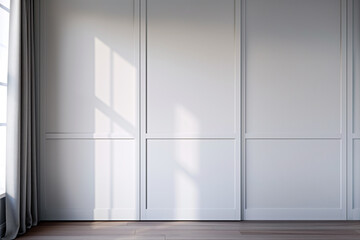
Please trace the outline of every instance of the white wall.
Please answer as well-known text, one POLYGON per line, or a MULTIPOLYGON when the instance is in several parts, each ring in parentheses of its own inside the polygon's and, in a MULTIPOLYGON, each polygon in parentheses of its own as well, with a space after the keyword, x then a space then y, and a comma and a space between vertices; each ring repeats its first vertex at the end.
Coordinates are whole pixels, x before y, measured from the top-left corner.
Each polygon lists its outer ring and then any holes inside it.
POLYGON ((348 213, 349 219, 357 220, 360 219, 360 144, 360 90, 360 47, 360 0, 356 0, 350 5, 351 7, 348 12, 349 18, 349 24, 348 28, 349 32, 349 43, 350 49, 348 52, 348 61, 350 62, 348 70, 349 81, 348 100, 349 104, 348 109, 348 122, 349 126, 348 131, 348 152, 349 156, 348 173, 348 180, 349 184, 348 193, 348 213), (351 50, 353 47, 353 53, 351 50))
POLYGON ((341 43, 345 41, 346 32, 342 17, 346 12, 346 5, 338 0, 250 0, 245 2, 243 11, 244 61, 244 107, 243 111, 244 121, 244 195, 244 219, 345 219, 346 213, 345 191, 346 187, 346 144, 346 78, 343 77, 346 70, 344 55, 346 48, 341 43))
POLYGON ((42 121, 41 198, 41 218, 46 220, 93 219, 135 220, 139 218, 139 111, 138 41, 137 18, 136 6, 132 0, 108 0, 104 1, 92 0, 42 0, 42 30, 41 34, 42 78, 41 85, 42 121))
POLYGON ((100 0, 43 0, 41 7, 41 139, 41 218, 46 220, 199 220, 282 219, 286 220, 345 219, 360 219, 359 203, 360 199, 358 168, 360 113, 357 106, 360 101, 359 83, 359 0, 100 0))
POLYGON ((164 0, 147 0, 147 38, 141 40, 146 42, 146 78, 143 86, 146 90, 142 97, 146 100, 142 106, 144 113, 142 148, 143 155, 142 164, 144 169, 142 189, 142 219, 151 220, 202 220, 235 220, 240 218, 239 178, 240 174, 239 147, 239 114, 240 108, 238 96, 240 79, 238 73, 240 40, 237 34, 239 12, 233 11, 240 8, 239 1, 227 0, 198 0, 194 1, 164 0))

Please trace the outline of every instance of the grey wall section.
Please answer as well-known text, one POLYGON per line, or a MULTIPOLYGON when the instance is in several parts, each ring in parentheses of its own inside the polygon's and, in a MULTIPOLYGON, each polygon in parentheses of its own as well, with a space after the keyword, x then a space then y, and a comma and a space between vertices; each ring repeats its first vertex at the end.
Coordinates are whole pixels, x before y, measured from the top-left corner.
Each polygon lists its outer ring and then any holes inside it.
POLYGON ((5 198, 0 198, 0 237, 2 237, 5 232, 5 198))

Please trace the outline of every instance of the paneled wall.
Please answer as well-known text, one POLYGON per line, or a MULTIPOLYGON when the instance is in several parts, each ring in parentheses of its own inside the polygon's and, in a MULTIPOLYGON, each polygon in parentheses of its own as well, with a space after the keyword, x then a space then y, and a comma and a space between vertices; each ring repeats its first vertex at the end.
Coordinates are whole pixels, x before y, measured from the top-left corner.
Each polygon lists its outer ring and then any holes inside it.
POLYGON ((242 31, 243 35, 244 61, 243 89, 244 145, 243 160, 244 172, 243 179, 244 219, 346 219, 346 200, 345 196, 346 184, 346 64, 344 55, 346 51, 346 1, 334 0, 244 0, 242 31))
POLYGON ((238 95, 240 87, 239 68, 239 48, 240 44, 239 25, 239 1, 229 0, 184 0, 148 0, 144 7, 142 16, 146 18, 146 39, 141 39, 146 45, 146 78, 143 83, 143 89, 146 89, 143 97, 142 151, 143 182, 142 180, 142 219, 153 220, 169 219, 176 220, 186 219, 191 220, 235 220, 240 218, 239 185, 240 173, 239 115, 240 107, 238 95))
POLYGON ((359 64, 360 60, 360 0, 61 0, 41 0, 40 52, 41 66, 40 90, 41 94, 41 219, 46 220, 318 220, 360 219, 360 131, 360 90, 359 64))
POLYGON ((108 0, 104 1, 94 0, 43 0, 42 4, 41 61, 42 76, 41 87, 42 119, 41 200, 41 217, 45 220, 95 219, 134 220, 139 219, 139 119, 139 78, 138 73, 139 39, 137 5, 131 0, 108 0))
POLYGON ((348 213, 349 219, 356 220, 360 220, 360 108, 360 41, 360 0, 356 0, 351 3, 348 14, 349 16, 349 24, 348 28, 349 34, 349 46, 351 46, 348 52, 348 60, 349 64, 348 73, 349 81, 348 98, 349 105, 348 109, 349 115, 348 121, 349 125, 348 132, 348 152, 349 156, 348 173, 348 180, 349 184, 348 193, 348 213))

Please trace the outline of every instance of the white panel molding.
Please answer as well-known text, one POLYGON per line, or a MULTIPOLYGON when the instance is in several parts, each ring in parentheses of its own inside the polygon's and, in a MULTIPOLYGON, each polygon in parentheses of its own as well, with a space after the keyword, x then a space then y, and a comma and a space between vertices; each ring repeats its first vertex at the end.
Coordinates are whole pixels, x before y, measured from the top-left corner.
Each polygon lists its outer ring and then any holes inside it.
POLYGON ((225 221, 238 218, 238 215, 234 213, 234 209, 201 209, 197 210, 197 216, 192 218, 188 217, 194 214, 192 209, 182 209, 179 211, 177 211, 173 209, 158 209, 154 210, 152 209, 148 209, 147 212, 148 215, 161 221, 162 220, 164 221, 173 220, 175 216, 180 219, 187 219, 193 221, 199 220, 199 218, 204 219, 220 221, 225 221), (221 217, 217 217, 219 216, 223 216, 221 217))
POLYGON ((246 187, 245 189, 246 183, 246 156, 245 152, 246 146, 246 140, 245 136, 246 132, 246 80, 245 82, 246 76, 246 21, 245 0, 241 0, 240 3, 241 7, 240 8, 240 57, 241 60, 240 63, 240 82, 241 88, 240 86, 241 91, 240 98, 240 134, 241 132, 240 139, 241 137, 240 143, 241 167, 240 186, 241 208, 241 219, 245 221, 245 211, 246 187))
POLYGON ((355 98, 359 93, 358 89, 354 89, 354 80, 355 82, 354 73, 354 69, 359 66, 354 66, 354 51, 359 49, 359 43, 355 42, 354 35, 359 33, 359 28, 360 24, 359 19, 359 11, 355 11, 360 9, 360 0, 347 0, 347 46, 348 44, 347 53, 347 78, 348 82, 347 95, 348 107, 347 111, 348 131, 348 144, 347 149, 348 155, 347 178, 347 189, 348 195, 347 208, 348 220, 360 220, 360 209, 355 207, 355 201, 360 201, 355 199, 354 188, 355 184, 354 165, 354 159, 355 155, 354 152, 355 146, 354 148, 355 141, 360 139, 360 133, 355 131, 355 113, 354 109, 355 103, 355 98), (356 18, 357 22, 354 22, 356 18))
POLYGON ((235 82, 235 102, 235 126, 236 133, 235 146, 235 163, 236 169, 234 169, 236 176, 235 192, 236 194, 236 203, 237 213, 235 217, 239 220, 243 220, 242 215, 243 211, 242 206, 242 159, 242 106, 241 102, 242 98, 242 71, 241 73, 242 67, 241 68, 242 60, 242 41, 241 28, 242 24, 241 20, 242 4, 242 0, 234 0, 235 12, 235 22, 234 26, 235 38, 235 82))
POLYGON ((140 97, 140 136, 140 220, 146 219, 147 199, 147 190, 146 185, 147 173, 146 169, 147 169, 146 159, 147 143, 146 137, 147 131, 147 121, 146 123, 147 110, 146 108, 147 104, 146 100, 147 96, 147 84, 146 80, 147 74, 147 53, 146 55, 147 49, 147 0, 140 0, 140 52, 140 97))
MULTIPOLYGON (((147 74, 147 0, 134 0, 134 21, 135 33, 140 35, 134 38, 137 54, 138 74, 137 79, 140 84, 138 95, 139 103, 137 121, 140 128, 135 137, 130 137, 115 133, 106 133, 46 132, 46 121, 46 80, 46 72, 47 66, 46 54, 47 42, 45 38, 46 20, 45 14, 41 14, 40 28, 41 42, 39 52, 41 65, 40 70, 41 85, 40 90, 40 106, 41 110, 40 129, 40 156, 41 162, 45 161, 47 142, 53 140, 113 139, 118 140, 140 140, 136 147, 136 159, 140 159, 138 164, 139 172, 139 195, 137 203, 139 207, 136 217, 131 210, 123 209, 73 209, 69 210, 57 209, 46 209, 46 198, 40 197, 40 217, 44 220, 78 220, 80 215, 82 219, 92 219, 94 212, 100 216, 97 220, 106 220, 106 215, 121 216, 128 220, 148 219, 150 215, 155 218, 164 220, 169 219, 164 212, 147 209, 147 140, 195 140, 209 139, 222 140, 235 140, 235 156, 238 188, 242 190, 237 191, 237 214, 233 210, 212 210, 216 216, 221 211, 226 215, 223 220, 234 219, 244 219, 253 220, 261 218, 271 220, 290 220, 288 216, 293 216, 292 220, 304 219, 309 220, 360 219, 360 208, 354 208, 354 196, 353 192, 354 182, 353 170, 354 160, 354 140, 360 139, 360 133, 354 133, 354 94, 360 94, 353 89, 353 71, 352 58, 353 48, 354 14, 360 14, 354 11, 354 1, 359 7, 359 0, 339 0, 341 7, 341 49, 342 53, 341 100, 341 131, 337 134, 332 133, 319 135, 304 134, 250 133, 245 133, 246 127, 246 64, 245 60, 246 50, 245 8, 246 0, 234 0, 236 6, 235 11, 235 40, 239 43, 236 47, 235 62, 236 66, 235 81, 236 88, 234 90, 236 94, 234 133, 209 135, 192 133, 188 134, 163 134, 147 133, 147 84, 146 80, 147 74), (246 140, 266 140, 282 139, 291 140, 341 140, 341 163, 340 168, 341 174, 341 208, 323 209, 246 209, 245 196, 246 140), (314 219, 314 215, 321 216, 314 219)), ((46 164, 40 164, 41 171, 40 180, 41 195, 46 196, 46 164)), ((40 5, 42 13, 46 12, 46 1, 42 0, 40 5)), ((211 218, 212 214, 208 215, 207 210, 199 214, 205 218, 211 218)))
MULTIPOLYGON (((148 168, 146 169, 147 179, 146 211, 144 211, 145 218, 142 220, 235 220, 239 220, 238 209, 238 184, 234 183, 232 188, 220 188, 216 183, 225 186, 229 186, 229 179, 233 178, 234 180, 238 178, 238 172, 236 168, 238 160, 233 157, 229 157, 229 155, 235 155, 235 151, 234 146, 237 140, 226 140, 226 141, 211 139, 204 140, 190 139, 181 139, 176 143, 170 141, 159 139, 147 139, 147 164, 148 168), (183 205, 178 208, 169 208, 169 205, 175 204, 170 201, 164 201, 161 203, 155 200, 160 197, 155 194, 151 194, 153 191, 158 193, 162 191, 161 198, 168 199, 172 195, 166 194, 172 191, 167 183, 160 189, 161 184, 155 184, 160 182, 162 178, 170 172, 178 173, 173 167, 182 163, 185 170, 189 168, 195 171, 192 167, 196 168, 197 164, 202 174, 214 176, 221 167, 225 169, 231 164, 232 172, 225 176, 219 181, 215 177, 211 179, 211 185, 204 185, 205 178, 200 175, 196 175, 197 183, 202 187, 196 191, 195 197, 195 202, 187 202, 187 204, 194 205, 198 205, 201 198, 204 202, 197 207, 183 205), (207 155, 201 159, 197 158, 193 158, 192 148, 186 148, 186 146, 192 146, 192 143, 188 143, 186 140, 199 144, 204 149, 204 146, 210 144, 211 148, 205 148, 207 150, 198 154, 203 155, 207 155), (169 157, 169 152, 171 155, 171 146, 179 147, 184 152, 174 160, 169 157), (226 206, 218 207, 224 203, 211 201, 211 193, 227 199, 226 206), (156 173, 156 170, 164 167, 167 171, 164 173, 156 173), (216 205, 210 209, 208 204, 210 202, 216 205), (156 158, 163 159, 163 162, 157 163, 156 158), (217 159, 221 155, 222 161, 218 163, 217 159), (210 167, 206 165, 201 165, 201 162, 210 164, 210 167), (163 153, 168 157, 162 158, 163 153), (234 148, 234 152, 227 151, 234 148), (229 198, 233 192, 233 199, 229 198), (218 190, 212 193, 212 189, 218 190), (209 199, 204 199, 206 195, 209 199), (217 166, 216 168, 211 166, 217 166)), ((177 199, 187 194, 192 195, 192 188, 188 189, 181 185, 176 188, 177 199)), ((180 168, 181 173, 183 168, 180 168)))
POLYGON ((46 212, 46 219, 51 219, 55 221, 65 221, 63 220, 69 221, 73 220, 75 221, 80 218, 85 219, 89 219, 94 218, 95 215, 98 220, 109 220, 108 216, 112 216, 113 220, 120 219, 134 220, 138 220, 138 216, 134 214, 133 209, 118 209, 114 208, 110 209, 102 209, 97 208, 95 209, 64 209, 66 210, 60 209, 51 209, 46 212))
POLYGON ((241 153, 241 95, 241 83, 240 79, 241 71, 240 67, 241 55, 241 47, 240 42, 241 32, 240 27, 241 21, 240 17, 241 7, 241 0, 234 0, 234 24, 234 38, 235 42, 234 63, 235 67, 234 78, 234 92, 235 96, 234 113, 234 133, 219 133, 213 134, 188 132, 190 133, 153 133, 148 131, 148 123, 147 119, 148 113, 147 106, 148 108, 147 97, 148 92, 147 79, 147 52, 148 48, 147 39, 147 10, 148 0, 140 0, 140 19, 141 24, 140 31, 140 43, 141 81, 141 92, 140 96, 141 102, 141 132, 140 136, 141 148, 141 168, 140 166, 141 184, 141 220, 178 220, 182 219, 193 220, 200 220, 195 218, 188 218, 193 214, 193 210, 181 209, 181 212, 176 210, 166 209, 148 209, 147 168, 148 141, 153 140, 167 140, 171 141, 180 140, 234 140, 235 144, 235 159, 234 157, 236 178, 235 187, 235 201, 236 205, 234 209, 198 209, 196 210, 199 217, 204 220, 241 220, 241 153), (220 219, 218 216, 224 216, 220 219), (176 219, 172 218, 176 215, 176 219))
POLYGON ((253 161, 249 162, 245 161, 248 165, 247 170, 251 167, 256 170, 248 173, 246 179, 253 188, 246 189, 245 210, 244 212, 246 220, 271 220, 272 215, 274 220, 325 220, 344 219, 344 203, 339 196, 342 192, 342 174, 338 166, 342 164, 341 159, 342 151, 337 147, 342 145, 342 141, 333 139, 323 140, 314 139, 310 140, 306 139, 298 139, 291 141, 284 139, 276 139, 272 142, 267 139, 262 140, 258 139, 246 139, 247 156, 251 155, 253 161), (272 178, 265 173, 269 171, 273 175, 277 172, 270 165, 279 166, 286 171, 279 174, 272 178), (323 178, 316 172, 321 166, 327 164, 323 178), (276 159, 273 164, 268 163, 267 155, 272 159, 276 159), (322 196, 315 197, 317 192, 321 188, 322 196), (342 218, 336 217, 340 209, 343 214, 342 218), (259 150, 253 146, 259 145, 263 147, 263 151, 259 150), (305 203, 311 201, 312 205, 307 208, 305 203), (293 191, 298 188, 303 191, 293 191), (302 175, 307 177, 301 180, 302 175), (291 196, 288 200, 285 196, 291 196), (325 214, 325 210, 331 210, 325 214), (304 209, 308 209, 308 211, 301 211, 304 209), (328 148, 329 152, 325 152, 328 148))
POLYGON ((40 18, 39 25, 39 46, 38 50, 39 58, 39 81, 38 92, 40 93, 39 102, 41 111, 40 112, 39 126, 40 126, 39 132, 40 140, 40 144, 39 148, 40 150, 40 171, 39 182, 41 193, 39 199, 39 213, 40 219, 46 219, 46 200, 44 196, 46 196, 45 178, 45 174, 46 170, 44 162, 46 161, 46 141, 45 137, 46 125, 46 114, 45 110, 46 92, 44 91, 46 88, 46 81, 43 79, 46 79, 46 63, 47 63, 45 51, 47 47, 46 41, 47 42, 45 31, 46 27, 46 5, 45 1, 39 1, 39 12, 40 18))
POLYGON ((347 43, 349 48, 347 53, 348 57, 347 62, 348 90, 347 88, 348 113, 347 117, 348 125, 348 144, 347 148, 348 156, 347 181, 348 179, 347 190, 348 195, 347 208, 347 219, 353 220, 358 219, 359 216, 354 208, 354 193, 353 189, 354 181, 353 171, 354 159, 354 141, 359 135, 354 133, 354 123, 353 125, 354 118, 353 109, 354 97, 353 88, 354 84, 352 64, 353 64, 353 36, 352 34, 354 30, 353 27, 354 22, 353 18, 354 12, 354 1, 350 0, 348 3, 348 7, 347 12, 348 16, 347 23, 347 43))
POLYGON ((344 213, 343 209, 325 208, 318 208, 310 209, 312 208, 298 209, 291 208, 271 209, 265 209, 263 208, 257 209, 249 209, 245 211, 245 216, 244 216, 246 220, 256 220, 260 219, 267 220, 297 220, 301 219, 308 220, 325 220, 344 219, 344 213))
POLYGON ((345 134, 342 140, 342 146, 341 150, 342 158, 342 162, 340 167, 342 184, 341 185, 341 191, 342 195, 340 196, 341 200, 341 208, 343 211, 343 215, 342 219, 346 220, 349 218, 347 209, 348 203, 348 194, 347 177, 348 155, 348 126, 349 128, 347 115, 348 111, 348 102, 347 98, 349 77, 348 72, 349 45, 348 44, 348 8, 350 0, 341 0, 341 38, 341 75, 341 79, 342 83, 341 87, 341 114, 342 112, 341 121, 341 133, 345 134))
POLYGON ((46 133, 45 138, 46 140, 57 139, 113 139, 122 140, 120 139, 129 140, 133 140, 137 138, 133 137, 129 137, 122 135, 124 134, 110 133, 46 133))
POLYGON ((339 133, 317 134, 291 133, 280 133, 276 132, 268 133, 248 133, 246 129, 246 117, 247 113, 246 106, 246 70, 246 9, 245 7, 247 0, 241 0, 242 9, 241 16, 241 85, 242 93, 241 112, 242 116, 241 120, 242 132, 241 144, 242 158, 242 169, 241 174, 242 188, 241 192, 242 206, 242 219, 247 220, 340 220, 344 220, 348 218, 347 213, 347 165, 347 159, 348 135, 347 128, 348 124, 347 119, 347 113, 350 108, 347 104, 347 96, 349 76, 348 62, 351 57, 349 54, 352 50, 351 46, 348 46, 347 38, 348 28, 347 30, 349 16, 348 9, 352 9, 350 3, 354 0, 339 0, 341 14, 340 25, 341 53, 340 100, 340 129, 339 133), (341 146, 340 152, 341 154, 341 162, 339 167, 340 175, 340 208, 333 208, 329 209, 323 208, 308 209, 288 208, 255 208, 247 209, 246 196, 247 192, 246 187, 246 144, 248 140, 304 140, 322 140, 326 141, 331 140, 340 140, 341 146))
POLYGON ((296 135, 291 133, 289 134, 285 133, 279 134, 281 133, 272 134, 274 133, 260 133, 262 134, 256 133, 249 133, 245 134, 245 139, 290 139, 288 140, 295 139, 342 139, 344 135, 340 134, 336 135, 330 134, 328 136, 324 135, 318 135, 300 134, 296 134, 296 135))
POLYGON ((149 139, 236 139, 238 135, 234 134, 226 134, 222 135, 218 134, 217 135, 209 134, 172 134, 174 135, 168 134, 146 134, 146 138, 149 139))
MULTIPOLYGON (((83 208, 53 209, 49 209, 46 197, 48 192, 46 186, 48 169, 46 163, 47 145, 49 141, 60 140, 64 141, 69 140, 122 140, 126 141, 131 140, 135 140, 135 150, 136 168, 140 170, 140 146, 137 140, 140 136, 140 131, 139 127, 140 123, 140 75, 140 25, 139 18, 140 0, 132 0, 133 4, 133 14, 134 62, 134 66, 136 73, 136 81, 135 85, 136 91, 136 118, 135 123, 136 125, 134 134, 120 133, 115 132, 111 133, 107 132, 93 132, 89 133, 83 132, 51 132, 47 131, 47 96, 46 92, 47 88, 48 67, 47 52, 48 47, 46 35, 47 35, 47 17, 48 13, 47 6, 49 2, 45 0, 39 0, 39 46, 37 54, 40 56, 39 63, 39 84, 38 89, 39 95, 40 118, 39 122, 40 150, 40 190, 41 192, 39 200, 40 212, 40 219, 43 220, 140 220, 140 184, 136 183, 137 192, 136 199, 136 207, 133 209, 113 208, 105 209, 93 208, 89 209, 83 208)), ((137 170, 136 177, 138 182, 140 178, 140 172, 137 170)))
POLYGON ((116 141, 112 139, 108 140, 96 140, 92 139, 86 140, 54 139, 47 142, 48 151, 46 157, 47 161, 43 163, 45 169, 51 174, 46 176, 47 181, 42 183, 46 186, 43 199, 46 200, 46 205, 41 206, 44 208, 42 219, 45 220, 87 220, 139 220, 138 212, 133 209, 137 207, 137 189, 138 183, 134 182, 139 178, 136 176, 138 162, 133 153, 136 147, 136 142, 132 140, 123 141, 125 140, 116 141), (82 167, 88 163, 87 159, 96 159, 93 165, 86 168, 82 167), (95 156, 90 152, 94 150, 95 156), (108 208, 109 204, 113 208, 108 208), (121 192, 115 191, 121 189, 121 192), (135 206, 130 208, 127 206, 135 206))

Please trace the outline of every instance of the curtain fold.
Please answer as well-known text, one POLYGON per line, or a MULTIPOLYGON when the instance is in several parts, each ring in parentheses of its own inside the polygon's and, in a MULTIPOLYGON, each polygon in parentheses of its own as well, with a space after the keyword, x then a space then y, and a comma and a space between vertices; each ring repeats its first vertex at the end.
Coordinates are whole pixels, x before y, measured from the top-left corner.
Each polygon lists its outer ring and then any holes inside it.
POLYGON ((6 187, 6 233, 4 239, 15 239, 17 235, 25 233, 28 228, 37 225, 38 221, 37 165, 36 126, 36 90, 35 57, 35 15, 34 0, 11 0, 10 17, 9 61, 8 90, 8 108, 7 131, 6 187))

